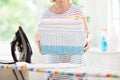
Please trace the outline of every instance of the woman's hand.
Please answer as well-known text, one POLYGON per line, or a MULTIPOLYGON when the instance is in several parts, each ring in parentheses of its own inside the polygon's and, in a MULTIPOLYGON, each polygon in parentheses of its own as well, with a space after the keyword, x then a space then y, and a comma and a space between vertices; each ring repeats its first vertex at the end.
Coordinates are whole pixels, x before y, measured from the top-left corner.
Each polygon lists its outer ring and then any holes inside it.
POLYGON ((38 30, 35 36, 35 42, 37 46, 40 53, 41 53, 41 49, 39 36, 39 29, 42 25, 41 21, 38 25, 38 30))
POLYGON ((84 52, 86 52, 89 48, 91 43, 92 37, 93 36, 89 34, 86 42, 84 48, 84 52))
POLYGON ((90 45, 90 43, 91 42, 87 41, 84 47, 84 52, 85 52, 89 49, 90 45))
POLYGON ((39 37, 38 31, 35 36, 35 42, 37 46, 40 53, 41 53, 41 50, 39 37))

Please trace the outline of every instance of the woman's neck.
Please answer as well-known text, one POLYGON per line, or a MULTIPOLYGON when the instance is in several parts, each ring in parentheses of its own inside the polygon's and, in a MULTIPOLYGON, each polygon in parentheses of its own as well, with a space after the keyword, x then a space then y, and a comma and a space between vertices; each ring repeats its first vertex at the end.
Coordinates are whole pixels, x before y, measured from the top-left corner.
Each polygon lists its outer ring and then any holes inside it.
POLYGON ((70 2, 65 2, 63 3, 56 3, 56 7, 59 9, 66 10, 71 6, 70 2))
POLYGON ((51 11, 55 12, 55 13, 59 14, 63 13, 69 9, 71 5, 69 2, 65 2, 67 3, 56 3, 51 9, 51 11))

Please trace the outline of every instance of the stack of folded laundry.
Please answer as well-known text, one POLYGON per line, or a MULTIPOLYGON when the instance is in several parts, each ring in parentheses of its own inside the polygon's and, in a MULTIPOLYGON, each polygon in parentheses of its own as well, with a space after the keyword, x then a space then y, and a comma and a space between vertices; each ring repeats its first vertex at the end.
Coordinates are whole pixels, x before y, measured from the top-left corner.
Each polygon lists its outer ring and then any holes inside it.
POLYGON ((82 20, 75 20, 59 19, 43 19, 42 21, 42 25, 39 29, 39 35, 40 35, 39 37, 41 41, 40 40, 41 44, 40 43, 41 47, 41 50, 43 54, 63 54, 61 55, 66 54, 72 55, 79 54, 83 54, 84 52, 83 48, 84 48, 85 43, 86 39, 86 35, 84 29, 84 25, 82 20))

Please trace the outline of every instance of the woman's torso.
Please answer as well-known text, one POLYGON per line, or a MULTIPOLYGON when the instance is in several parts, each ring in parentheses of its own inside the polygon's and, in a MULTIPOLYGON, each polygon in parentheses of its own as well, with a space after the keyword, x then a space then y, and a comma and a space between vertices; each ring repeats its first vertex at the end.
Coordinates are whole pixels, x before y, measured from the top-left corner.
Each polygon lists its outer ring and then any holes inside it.
MULTIPOLYGON (((54 12, 53 12, 49 9, 45 10, 42 16, 42 19, 75 19, 76 20, 84 18, 84 16, 81 9, 77 6, 75 5, 71 5, 69 9, 68 10, 61 14, 57 14, 54 12)), ((46 63, 68 63, 66 62, 78 63, 83 64, 84 62, 84 57, 83 56, 85 55, 71 55, 73 56, 67 55, 55 55, 47 54, 46 57, 46 63)))

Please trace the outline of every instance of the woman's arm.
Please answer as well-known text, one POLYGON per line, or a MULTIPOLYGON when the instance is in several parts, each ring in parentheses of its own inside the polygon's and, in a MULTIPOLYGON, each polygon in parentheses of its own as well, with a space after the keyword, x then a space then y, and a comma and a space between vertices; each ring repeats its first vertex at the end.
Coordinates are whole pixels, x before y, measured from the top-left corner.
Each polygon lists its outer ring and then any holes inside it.
POLYGON ((39 23, 37 31, 35 35, 35 42, 37 46, 40 53, 41 53, 40 41, 39 36, 39 27, 42 25, 40 24, 39 23))
POLYGON ((85 32, 86 30, 87 39, 86 43, 84 47, 84 50, 85 52, 89 49, 91 41, 91 35, 88 28, 88 24, 86 18, 83 19, 84 24, 85 32))

